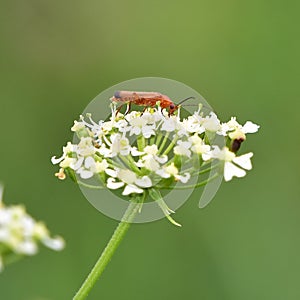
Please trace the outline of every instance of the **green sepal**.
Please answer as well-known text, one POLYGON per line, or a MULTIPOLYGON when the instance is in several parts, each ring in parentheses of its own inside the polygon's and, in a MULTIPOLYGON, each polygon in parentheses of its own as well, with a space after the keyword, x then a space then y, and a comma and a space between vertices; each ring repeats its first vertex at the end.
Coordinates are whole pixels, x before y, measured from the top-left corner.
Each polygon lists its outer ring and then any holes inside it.
POLYGON ((73 181, 76 183, 77 183, 77 176, 76 178, 75 172, 74 170, 70 168, 66 168, 65 171, 66 175, 73 181))

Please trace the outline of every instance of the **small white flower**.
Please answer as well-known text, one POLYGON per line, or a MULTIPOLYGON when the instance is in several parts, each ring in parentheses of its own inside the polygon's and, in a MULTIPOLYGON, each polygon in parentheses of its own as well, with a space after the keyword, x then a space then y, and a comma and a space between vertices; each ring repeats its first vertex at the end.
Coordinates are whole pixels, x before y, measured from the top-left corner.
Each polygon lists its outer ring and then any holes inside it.
POLYGON ((132 171, 128 169, 121 169, 117 171, 117 177, 122 181, 127 184, 131 184, 135 182, 137 178, 137 175, 132 171))
POLYGON ((112 121, 109 121, 103 122, 102 127, 102 131, 106 132, 110 132, 113 128, 115 124, 115 122, 111 120, 112 121))
POLYGON ((99 154, 106 158, 108 158, 112 157, 112 153, 111 149, 107 148, 105 144, 103 143, 97 151, 99 154))
POLYGON ((85 124, 83 122, 79 122, 75 120, 74 123, 73 128, 72 126, 71 131, 76 132, 77 132, 85 128, 85 124))
POLYGON ((241 139, 245 140, 246 138, 246 134, 250 133, 254 133, 257 132, 260 126, 251 122, 252 121, 247 121, 243 126, 236 121, 236 117, 232 117, 227 123, 222 123, 221 128, 218 133, 224 136, 228 135, 231 139, 241 139))
POLYGON ((216 146, 215 146, 212 152, 212 156, 222 161, 224 161, 224 177, 225 181, 230 181, 234 176, 237 177, 243 177, 246 175, 246 171, 244 169, 248 170, 252 170, 252 166, 250 158, 254 155, 252 152, 245 154, 241 156, 237 156, 226 147, 225 147, 221 150, 216 146))
POLYGON ((92 171, 93 169, 94 173, 99 173, 104 172, 107 168, 108 170, 109 165, 106 159, 103 159, 101 162, 97 161, 93 167, 92 165, 92 171))
POLYGON ((151 179, 147 176, 143 176, 142 178, 138 178, 136 174, 132 171, 127 169, 120 169, 116 171, 117 178, 121 181, 116 181, 116 178, 108 178, 107 181, 107 187, 110 189, 118 189, 122 187, 124 187, 124 189, 122 193, 122 195, 128 195, 134 193, 142 193, 145 191, 139 187, 148 188, 152 186, 152 184, 151 179))
POLYGON ((143 115, 142 114, 142 118, 146 120, 147 124, 154 124, 158 122, 163 119, 163 118, 162 114, 159 111, 155 110, 157 111, 148 112, 150 111, 145 111, 143 115))
POLYGON ((236 156, 233 160, 234 163, 247 170, 251 170, 252 168, 252 164, 250 159, 253 157, 253 153, 251 152, 240 156, 236 156))
POLYGON ((125 156, 129 155, 130 151, 130 145, 129 141, 126 137, 122 136, 119 134, 113 134, 111 137, 111 143, 112 141, 111 147, 111 151, 112 157, 113 157, 120 153, 121 155, 125 156))
POLYGON ((187 183, 188 181, 191 177, 191 175, 187 172, 182 175, 176 175, 175 178, 183 183, 187 183))
POLYGON ((206 145, 203 140, 199 137, 197 133, 196 132, 193 136, 189 137, 189 141, 192 142, 193 145, 192 145, 191 149, 194 153, 201 154, 204 161, 211 159, 211 151, 210 153, 211 148, 210 145, 206 145))
POLYGON ((155 171, 159 169, 160 168, 160 164, 158 162, 155 158, 155 157, 151 155, 147 155, 143 157, 142 160, 139 161, 139 165, 138 163, 137 166, 144 167, 149 170, 151 171, 155 171))
POLYGON ((186 156, 190 158, 191 157, 191 153, 190 149, 192 144, 191 143, 191 142, 186 141, 184 142, 180 140, 178 141, 177 142, 177 146, 174 147, 174 153, 178 155, 186 156))
POLYGON ((256 124, 251 122, 252 121, 247 121, 243 126, 243 132, 247 134, 248 133, 256 133, 260 127, 260 126, 256 124))
POLYGON ((76 150, 76 151, 79 156, 81 156, 85 157, 93 155, 95 152, 95 148, 93 144, 93 141, 91 137, 82 137, 78 145, 78 147, 76 150))
POLYGON ((158 148, 157 145, 154 144, 150 146, 146 146, 144 149, 144 152, 150 155, 151 155, 155 156, 158 152, 158 148))
POLYGON ((72 144, 69 142, 68 141, 67 146, 63 147, 63 154, 60 158, 56 158, 56 156, 53 156, 51 159, 52 164, 57 164, 64 160, 65 158, 68 154, 73 152, 76 147, 76 146, 72 144))
POLYGON ((131 126, 130 131, 130 136, 134 135, 138 135, 142 134, 145 138, 148 138, 152 136, 150 135, 155 135, 155 125, 152 124, 148 125, 147 123, 147 119, 138 115, 135 116, 137 117, 130 116, 125 118, 129 121, 129 122, 131 126))
POLYGON ((181 128, 180 123, 177 118, 176 116, 170 116, 169 118, 165 118, 163 121, 161 128, 161 130, 168 132, 173 132, 181 128))
POLYGON ((70 167, 70 168, 74 169, 74 165, 75 165, 77 160, 75 159, 77 158, 70 157, 66 156, 68 157, 65 157, 63 161, 61 161, 59 165, 60 167, 65 169, 66 168, 70 167))
POLYGON ((182 129, 178 132, 178 135, 187 135, 186 132, 189 133, 196 133, 200 134, 204 132, 205 130, 206 129, 202 126, 197 118, 193 116, 189 116, 188 119, 184 119, 181 124, 182 125, 182 129))
POLYGON ((219 120, 217 116, 214 112, 210 112, 209 116, 208 116, 204 118, 200 121, 201 125, 205 128, 205 130, 212 132, 216 132, 220 130, 221 128, 220 120, 219 120))
POLYGON ((130 124, 131 120, 136 119, 140 117, 141 113, 137 111, 132 111, 128 113, 125 117, 125 118, 130 124))
POLYGON ((130 130, 130 126, 129 128, 128 123, 126 120, 122 119, 120 121, 119 119, 116 123, 115 121, 114 127, 118 129, 120 132, 125 133, 130 130))
POLYGON ((174 177, 176 181, 181 181, 182 183, 186 183, 190 178, 190 174, 187 172, 183 174, 185 175, 180 175, 178 169, 173 162, 170 165, 166 166, 163 167, 163 168, 156 171, 156 174, 162 177, 163 178, 169 178, 172 176, 174 177))
POLYGON ((158 149, 157 145, 150 145, 152 146, 147 146, 144 148, 144 152, 141 153, 142 157, 141 158, 136 164, 136 166, 140 167, 144 167, 149 170, 151 171, 155 171, 159 169, 161 164, 165 163, 168 159, 168 157, 166 155, 162 156, 158 156, 158 149))

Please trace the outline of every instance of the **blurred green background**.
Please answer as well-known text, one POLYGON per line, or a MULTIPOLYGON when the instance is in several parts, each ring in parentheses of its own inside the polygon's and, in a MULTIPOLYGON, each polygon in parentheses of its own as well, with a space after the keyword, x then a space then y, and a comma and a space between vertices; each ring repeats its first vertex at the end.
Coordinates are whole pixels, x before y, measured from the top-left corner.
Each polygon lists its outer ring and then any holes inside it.
POLYGON ((254 168, 246 178, 223 184, 213 202, 203 210, 198 209, 198 198, 195 194, 176 214, 176 220, 183 224, 181 230, 163 220, 152 223, 132 226, 105 273, 91 293, 89 299, 137 299, 270 300, 300 300, 299 276, 300 266, 299 136, 299 73, 300 68, 299 15, 299 1, 219 1, 76 1, 0 0, 1 42, 0 46, 1 156, 0 178, 6 185, 5 200, 7 204, 24 203, 32 215, 45 221, 52 232, 64 235, 68 247, 60 253, 44 250, 38 255, 7 267, 4 273, 0 275, 0 298, 6 300, 34 300, 71 299, 108 240, 118 223, 95 210, 71 181, 60 182, 53 175, 57 170, 50 162, 50 156, 60 154, 61 148, 72 136, 69 128, 88 103, 100 92, 113 84, 136 77, 152 76, 165 77, 180 81, 199 91, 215 109, 223 121, 236 114, 241 123, 249 119, 261 125, 260 134, 250 135, 241 152, 255 151, 254 168))

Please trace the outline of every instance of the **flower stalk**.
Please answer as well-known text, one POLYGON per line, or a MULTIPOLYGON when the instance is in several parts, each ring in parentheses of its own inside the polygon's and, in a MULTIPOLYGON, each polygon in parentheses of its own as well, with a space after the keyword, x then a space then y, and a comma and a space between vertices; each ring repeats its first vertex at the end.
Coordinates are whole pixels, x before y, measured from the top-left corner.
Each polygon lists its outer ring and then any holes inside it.
POLYGON ((121 242, 128 230, 136 214, 139 210, 141 206, 140 200, 142 199, 138 198, 132 201, 129 205, 121 221, 115 230, 112 236, 107 245, 103 251, 100 257, 89 274, 76 294, 73 299, 76 300, 81 300, 86 299, 91 290, 105 269, 121 242))

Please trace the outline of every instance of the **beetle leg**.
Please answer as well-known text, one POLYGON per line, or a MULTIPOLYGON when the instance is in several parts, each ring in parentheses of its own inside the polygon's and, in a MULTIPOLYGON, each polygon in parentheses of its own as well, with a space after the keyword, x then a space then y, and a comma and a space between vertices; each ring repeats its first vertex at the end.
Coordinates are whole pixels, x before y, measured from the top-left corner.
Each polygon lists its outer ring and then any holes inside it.
POLYGON ((141 116, 142 116, 148 107, 146 106, 143 110, 141 114, 141 116))
POLYGON ((126 110, 124 114, 125 115, 126 115, 130 112, 131 106, 131 102, 129 102, 128 101, 126 110))
POLYGON ((121 104, 118 108, 115 115, 117 118, 117 116, 124 104, 121 104))

